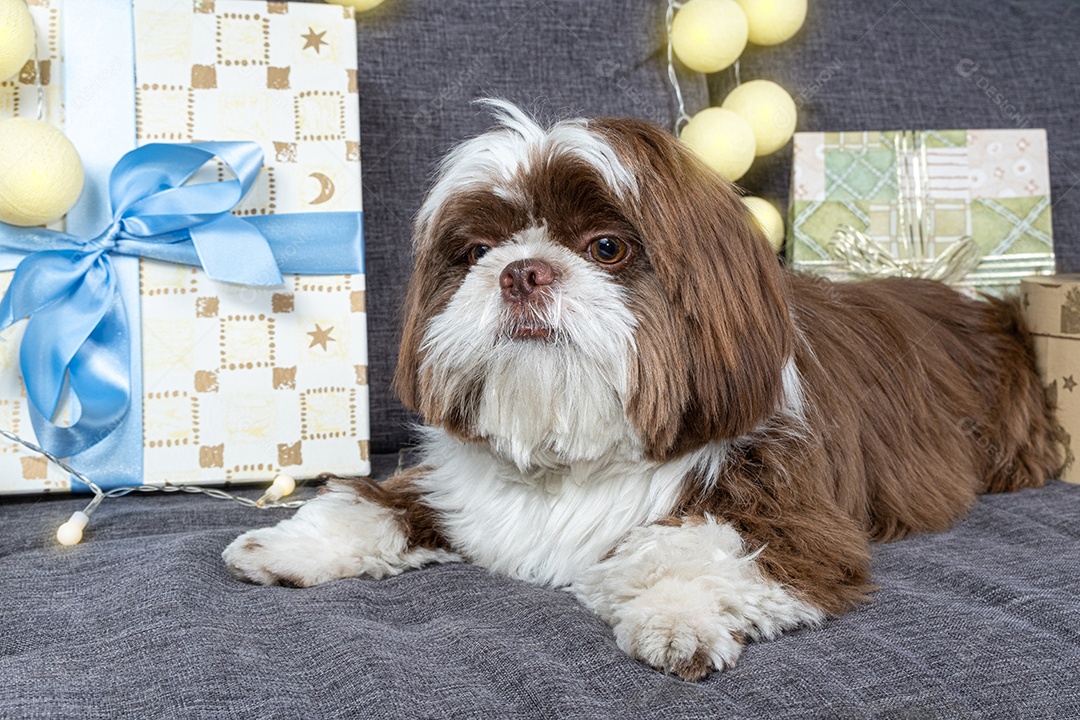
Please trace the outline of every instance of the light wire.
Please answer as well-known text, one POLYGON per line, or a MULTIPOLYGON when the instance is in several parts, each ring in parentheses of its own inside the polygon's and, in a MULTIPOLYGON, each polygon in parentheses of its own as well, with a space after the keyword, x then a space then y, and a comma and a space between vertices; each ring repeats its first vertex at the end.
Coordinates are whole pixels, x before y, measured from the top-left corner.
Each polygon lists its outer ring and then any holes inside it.
MULTIPOLYGON (((33 51, 34 73, 34 84, 36 89, 37 99, 37 109, 36 116, 38 121, 45 121, 45 95, 41 77, 42 73, 42 69, 39 52, 39 41, 40 37, 38 32, 37 25, 34 21, 31 14, 31 24, 33 31, 33 51)), ((29 2, 24 0, 29 15, 30 12, 29 2)))
POLYGON ((134 492, 183 492, 204 494, 215 499, 230 500, 249 507, 256 507, 260 509, 277 508, 296 508, 305 504, 308 500, 274 501, 259 503, 255 500, 229 493, 223 490, 192 485, 179 485, 166 482, 162 485, 143 485, 123 486, 105 490, 83 473, 73 468, 64 461, 35 444, 5 429, 0 428, 0 435, 41 455, 87 486, 94 496, 83 511, 88 516, 99 506, 104 499, 124 496, 134 492))
POLYGON ((683 5, 673 0, 668 0, 666 15, 667 49, 667 69, 668 79, 674 91, 677 103, 678 113, 673 129, 674 135, 679 138, 683 126, 690 121, 690 117, 687 113, 674 61, 674 53, 671 38, 672 25, 675 13, 683 5))

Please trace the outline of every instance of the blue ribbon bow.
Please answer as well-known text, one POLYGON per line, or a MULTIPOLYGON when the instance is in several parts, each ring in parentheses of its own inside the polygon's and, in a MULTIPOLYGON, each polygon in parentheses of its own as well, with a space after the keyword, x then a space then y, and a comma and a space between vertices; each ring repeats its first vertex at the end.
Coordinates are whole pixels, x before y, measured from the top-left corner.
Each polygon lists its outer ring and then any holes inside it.
POLYGON ((18 266, 0 306, 0 331, 29 316, 20 350, 20 365, 38 442, 58 456, 71 456, 103 440, 124 421, 131 403, 131 343, 128 321, 110 254, 137 256, 202 267, 212 280, 259 286, 282 284, 282 272, 309 274, 349 274, 363 272, 361 214, 349 212, 271 215, 242 219, 229 213, 250 190, 263 164, 262 147, 252 142, 222 142, 179 145, 150 144, 129 152, 115 166, 108 182, 113 221, 92 240, 39 228, 18 228, 0 223, 0 270, 18 266), (187 185, 194 174, 215 156, 232 172, 234 179, 187 185), (73 422, 64 428, 54 422, 67 382, 71 390, 73 422))

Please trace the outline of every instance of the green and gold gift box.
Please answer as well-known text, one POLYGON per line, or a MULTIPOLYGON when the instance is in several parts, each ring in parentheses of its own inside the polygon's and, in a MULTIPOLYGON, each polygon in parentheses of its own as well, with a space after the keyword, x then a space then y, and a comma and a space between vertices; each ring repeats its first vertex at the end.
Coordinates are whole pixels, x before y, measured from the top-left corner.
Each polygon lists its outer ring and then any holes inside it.
POLYGON ((1016 288, 1022 278, 1054 272, 1047 137, 1043 129, 950 130, 801 133, 795 134, 790 214, 785 254, 790 266, 836 279, 888 275, 934 277, 963 289, 1001 294, 1016 288))

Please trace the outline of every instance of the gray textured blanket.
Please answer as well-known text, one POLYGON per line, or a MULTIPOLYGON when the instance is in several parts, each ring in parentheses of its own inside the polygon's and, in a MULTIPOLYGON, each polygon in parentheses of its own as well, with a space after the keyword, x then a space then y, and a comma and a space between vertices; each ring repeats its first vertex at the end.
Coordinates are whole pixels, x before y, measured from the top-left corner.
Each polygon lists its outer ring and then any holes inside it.
POLYGON ((876 549, 876 602, 816 629, 749 646, 736 668, 697 684, 684 683, 641 665, 617 650, 610 630, 565 592, 526 585, 468 565, 435 566, 383 581, 352 579, 304 590, 246 585, 230 576, 218 558, 223 546, 242 530, 283 517, 201 497, 149 496, 110 501, 97 510, 83 545, 62 549, 51 539, 56 527, 86 500, 27 500, 0 505, 0 594, 7 609, 0 631, 0 718, 548 718, 1080 718, 1080 488, 1056 482, 1046 489, 982 498, 969 517, 948 533, 913 538, 876 549))

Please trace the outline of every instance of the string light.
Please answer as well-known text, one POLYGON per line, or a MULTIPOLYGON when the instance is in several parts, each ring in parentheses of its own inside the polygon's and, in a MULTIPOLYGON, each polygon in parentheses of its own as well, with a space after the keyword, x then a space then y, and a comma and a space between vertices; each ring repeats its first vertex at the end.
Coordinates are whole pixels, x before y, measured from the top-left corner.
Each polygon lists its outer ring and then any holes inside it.
MULTIPOLYGON (((688 0, 684 3, 668 0, 666 14, 668 79, 675 94, 677 113, 673 132, 710 167, 731 182, 738 180, 750 167, 755 157, 769 154, 782 148, 792 138, 797 122, 796 106, 790 95, 778 85, 766 80, 752 80, 745 85, 741 83, 739 57, 749 35, 749 41, 761 45, 777 44, 792 37, 804 23, 807 0, 688 0), (687 113, 675 65, 676 56, 690 69, 708 73, 731 67, 735 84, 719 108, 706 108, 693 116, 687 113)), ((771 245, 778 250, 783 240, 783 220, 772 204, 756 198, 745 198, 748 208, 771 245)))
POLYGON ((748 22, 744 11, 732 0, 687 0, 675 15, 669 34, 676 55, 682 63, 692 70, 704 73, 714 73, 729 67, 742 53, 748 41, 748 22))
POLYGON ((180 492, 204 494, 216 499, 233 501, 246 506, 261 509, 298 508, 308 501, 301 499, 281 502, 281 498, 289 496, 296 488, 296 480, 285 474, 279 475, 267 491, 257 500, 232 494, 219 489, 177 484, 125 486, 105 490, 85 475, 34 443, 30 442, 0 427, 0 435, 43 456, 89 488, 94 496, 85 508, 72 514, 70 518, 57 529, 56 537, 59 543, 66 546, 78 544, 82 540, 83 532, 96 508, 107 498, 121 497, 134 492, 180 492))
POLYGON ((292 477, 284 474, 279 474, 274 480, 272 484, 260 498, 255 502, 256 506, 261 508, 268 503, 273 503, 291 494, 296 489, 296 482, 292 477))

